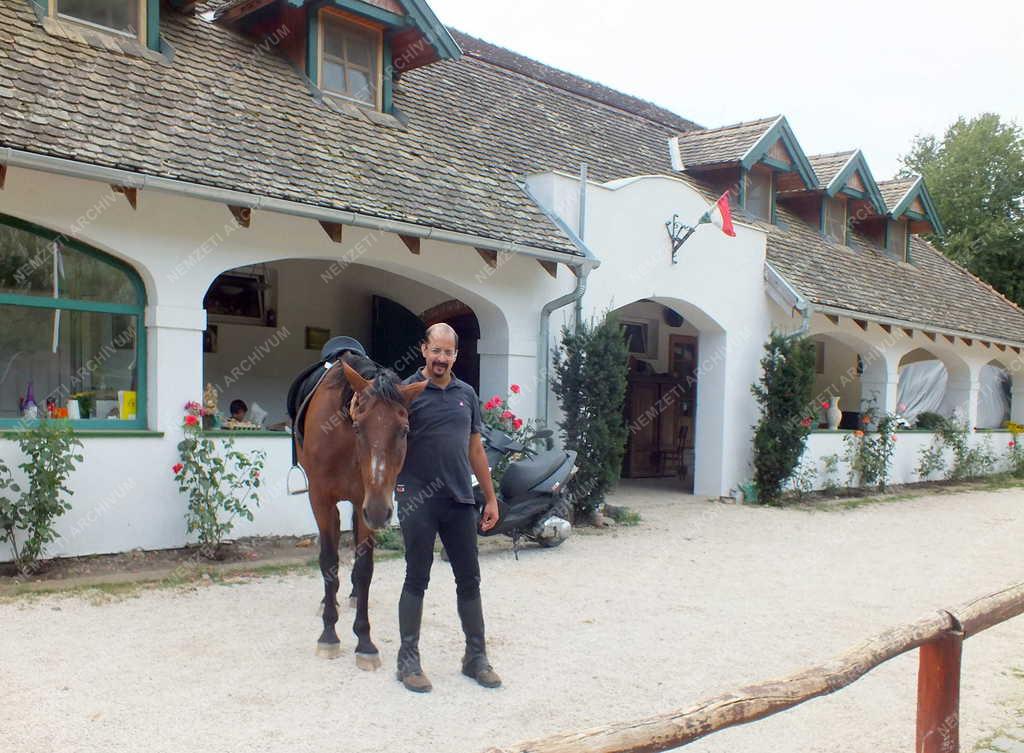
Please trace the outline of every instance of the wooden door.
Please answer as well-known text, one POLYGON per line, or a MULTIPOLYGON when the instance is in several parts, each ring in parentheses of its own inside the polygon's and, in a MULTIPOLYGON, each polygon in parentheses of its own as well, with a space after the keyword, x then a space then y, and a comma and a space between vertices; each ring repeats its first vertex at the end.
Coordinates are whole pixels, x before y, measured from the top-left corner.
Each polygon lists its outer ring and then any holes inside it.
POLYGON ((659 472, 658 446, 659 442, 659 424, 655 411, 655 407, 660 395, 658 382, 634 381, 630 383, 628 424, 630 429, 627 450, 627 461, 626 475, 631 478, 657 476, 659 472))

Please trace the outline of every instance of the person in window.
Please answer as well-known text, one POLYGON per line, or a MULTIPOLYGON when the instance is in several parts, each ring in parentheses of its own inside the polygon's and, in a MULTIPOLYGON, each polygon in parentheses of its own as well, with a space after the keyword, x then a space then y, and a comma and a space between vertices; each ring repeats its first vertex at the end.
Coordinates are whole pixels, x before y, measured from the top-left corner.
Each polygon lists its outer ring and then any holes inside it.
POLYGON ((248 407, 246 403, 239 399, 237 399, 232 401, 229 408, 230 412, 230 417, 233 421, 241 423, 245 421, 248 411, 248 407))
POLYGON ((428 692, 433 688, 422 670, 418 646, 424 599, 434 554, 434 542, 440 534, 456 579, 457 606, 466 642, 461 672, 486 688, 498 687, 502 682, 489 663, 486 655, 477 542, 478 515, 470 477, 475 474, 486 499, 480 528, 487 532, 498 522, 498 507, 481 438, 482 418, 479 399, 472 387, 451 374, 457 355, 457 334, 447 323, 430 326, 420 350, 426 365, 404 381, 408 384, 428 380, 428 387, 410 405, 406 460, 396 486, 398 514, 405 546, 406 575, 399 604, 400 645, 397 677, 411 692, 428 692))

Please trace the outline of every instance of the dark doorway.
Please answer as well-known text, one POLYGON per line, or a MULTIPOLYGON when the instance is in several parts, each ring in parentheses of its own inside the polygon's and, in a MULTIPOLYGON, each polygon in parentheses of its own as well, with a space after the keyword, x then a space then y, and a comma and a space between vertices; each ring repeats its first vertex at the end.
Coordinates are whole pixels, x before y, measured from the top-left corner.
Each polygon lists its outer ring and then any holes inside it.
POLYGON ((373 296, 372 337, 370 347, 370 355, 377 363, 392 369, 404 378, 410 375, 423 364, 419 346, 425 333, 425 326, 421 318, 396 302, 380 296, 373 296))

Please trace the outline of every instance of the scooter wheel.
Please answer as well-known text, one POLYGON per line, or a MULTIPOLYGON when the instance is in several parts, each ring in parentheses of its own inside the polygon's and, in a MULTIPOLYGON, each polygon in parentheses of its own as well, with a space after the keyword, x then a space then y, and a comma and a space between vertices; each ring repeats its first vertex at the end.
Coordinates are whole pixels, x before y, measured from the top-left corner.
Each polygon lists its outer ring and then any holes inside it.
POLYGON ((539 545, 545 548, 555 548, 561 545, 566 539, 562 538, 557 538, 555 539, 538 539, 537 542, 539 545))

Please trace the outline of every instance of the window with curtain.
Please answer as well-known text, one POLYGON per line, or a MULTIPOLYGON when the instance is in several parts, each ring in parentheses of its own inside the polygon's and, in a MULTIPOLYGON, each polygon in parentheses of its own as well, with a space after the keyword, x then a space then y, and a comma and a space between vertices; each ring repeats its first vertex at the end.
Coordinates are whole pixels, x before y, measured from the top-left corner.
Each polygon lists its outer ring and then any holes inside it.
POLYGON ((381 88, 379 59, 383 40, 379 30, 353 22, 328 12, 321 12, 322 50, 320 85, 324 91, 350 99, 362 104, 378 107, 380 103, 378 98, 381 88))
POLYGON ((15 426, 34 413, 68 419, 83 427, 114 428, 141 428, 145 426, 145 295, 141 279, 127 265, 75 241, 39 227, 0 215, 0 310, 4 324, 0 331, 0 426, 15 426))
POLYGON ((115 31, 138 36, 140 28, 140 0, 56 0, 57 15, 78 21, 96 25, 115 31))

